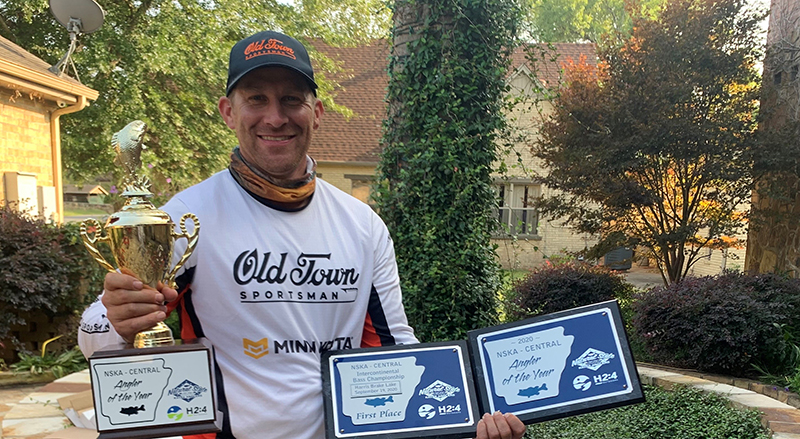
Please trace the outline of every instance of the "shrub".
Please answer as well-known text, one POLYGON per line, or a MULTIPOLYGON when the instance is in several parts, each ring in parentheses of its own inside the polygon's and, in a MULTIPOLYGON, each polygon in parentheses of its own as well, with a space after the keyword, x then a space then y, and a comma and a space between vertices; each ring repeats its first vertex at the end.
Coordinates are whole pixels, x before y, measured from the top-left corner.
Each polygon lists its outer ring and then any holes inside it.
POLYGON ((634 330, 656 362, 664 364, 738 376, 752 376, 753 364, 777 373, 784 373, 790 368, 791 340, 798 340, 800 301, 800 281, 769 274, 753 276, 729 272, 715 277, 689 278, 666 287, 655 288, 641 295, 634 303, 634 330))
POLYGON ((739 410, 728 406, 728 402, 725 398, 715 394, 706 394, 691 388, 678 386, 671 391, 666 391, 657 387, 645 386, 646 402, 635 405, 537 424, 529 427, 525 438, 548 439, 670 439, 674 438, 687 439, 766 439, 771 436, 761 424, 759 412, 751 410, 739 410))
POLYGON ((50 316, 74 314, 81 310, 94 298, 93 294, 88 297, 81 293, 90 289, 94 292, 100 292, 104 272, 91 258, 81 242, 78 226, 73 224, 61 226, 49 225, 43 221, 19 214, 12 206, 4 205, 0 207, 0 339, 8 339, 19 349, 20 341, 10 332, 13 326, 26 325, 32 314, 44 313, 50 316))
POLYGON ((604 267, 575 262, 555 265, 550 264, 534 269, 524 278, 514 285, 511 293, 505 303, 505 312, 510 322, 542 314, 550 313, 609 300, 617 299, 624 308, 636 289, 619 274, 604 267))
POLYGON ((60 378, 74 372, 80 371, 88 367, 88 363, 77 345, 73 347, 59 354, 47 352, 43 355, 35 354, 19 353, 20 361, 10 366, 11 370, 17 372, 29 372, 35 375, 51 371, 56 378, 60 378))

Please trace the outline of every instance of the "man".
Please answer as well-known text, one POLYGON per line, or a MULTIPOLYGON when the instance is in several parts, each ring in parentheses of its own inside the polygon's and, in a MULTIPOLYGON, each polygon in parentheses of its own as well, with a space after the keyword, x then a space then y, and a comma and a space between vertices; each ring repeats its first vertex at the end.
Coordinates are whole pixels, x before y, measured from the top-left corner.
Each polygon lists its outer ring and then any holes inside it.
MULTIPOLYGON (((170 309, 180 313, 182 338, 207 337, 215 346, 220 406, 224 416, 222 438, 324 438, 320 364, 320 350, 413 343, 417 342, 404 314, 392 242, 385 225, 368 206, 315 177, 315 161, 306 155, 325 108, 317 98, 313 72, 306 49, 298 41, 279 32, 260 32, 235 44, 231 52, 226 96, 220 98, 218 108, 227 126, 235 131, 240 143, 231 156, 230 168, 174 196, 163 209, 174 219, 189 211, 196 214, 202 226, 197 247, 177 277, 177 291, 166 287, 157 291, 144 287, 135 277, 111 272, 105 279, 103 297, 85 312, 82 327, 102 327, 104 315, 111 324, 107 333, 79 333, 79 342, 86 356, 115 340, 131 341, 135 334, 164 319, 170 309)), ((515 416, 498 414, 483 416, 476 431, 479 438, 521 438, 525 427, 515 416)), ((183 254, 184 240, 176 242, 175 255, 183 254)))

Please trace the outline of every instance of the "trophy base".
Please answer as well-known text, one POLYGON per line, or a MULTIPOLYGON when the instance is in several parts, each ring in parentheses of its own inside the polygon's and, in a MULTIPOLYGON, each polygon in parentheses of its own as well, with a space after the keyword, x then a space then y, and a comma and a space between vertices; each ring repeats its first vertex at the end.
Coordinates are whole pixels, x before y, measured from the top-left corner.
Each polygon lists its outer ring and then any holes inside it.
POLYGON ((146 348, 175 345, 175 341, 169 328, 162 320, 148 330, 138 333, 135 337, 133 344, 133 348, 146 348))
POLYGON ((136 349, 129 345, 122 349, 97 351, 89 359, 89 368, 99 439, 141 439, 221 432, 222 416, 216 407, 217 397, 215 383, 213 348, 208 340, 202 339, 187 340, 175 345, 136 349))

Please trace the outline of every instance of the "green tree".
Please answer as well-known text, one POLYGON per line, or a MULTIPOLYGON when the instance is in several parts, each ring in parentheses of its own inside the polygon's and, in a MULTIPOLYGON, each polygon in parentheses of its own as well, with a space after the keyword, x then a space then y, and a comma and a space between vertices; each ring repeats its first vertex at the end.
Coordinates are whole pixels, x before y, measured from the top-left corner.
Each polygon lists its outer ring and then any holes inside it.
POLYGON ((534 146, 534 154, 543 160, 547 172, 542 181, 561 193, 541 201, 542 212, 564 219, 580 231, 600 234, 603 238, 596 249, 599 254, 622 243, 649 248, 667 284, 682 279, 699 257, 702 247, 725 246, 744 224, 745 217, 738 209, 749 201, 752 178, 752 157, 756 147, 754 114, 758 104, 758 74, 754 67, 759 54, 757 41, 759 14, 743 11, 743 0, 671 0, 657 18, 635 17, 633 35, 624 45, 604 50, 598 68, 586 63, 574 64, 568 71, 565 86, 557 100, 552 118, 544 123, 541 140, 534 146))
POLYGON ((498 269, 489 236, 495 224, 491 211, 496 203, 490 173, 497 155, 496 141, 505 128, 504 109, 505 81, 520 15, 518 6, 513 0, 455 0, 451 2, 412 0, 395 1, 394 49, 390 59, 389 106, 384 139, 385 147, 379 167, 379 180, 387 182, 379 190, 377 205, 394 238, 407 315, 420 339, 428 341, 465 338, 466 330, 496 324, 496 292, 499 286, 498 269))
POLYGON ((666 0, 642 0, 637 2, 626 0, 529 0, 528 11, 528 20, 532 28, 532 36, 539 41, 552 42, 569 42, 588 41, 596 43, 603 43, 606 38, 615 43, 631 34, 633 23, 629 9, 636 8, 648 14, 652 14, 664 4, 666 0))
MULTIPOLYGON (((147 164, 156 192, 174 192, 203 179, 226 166, 236 138, 219 120, 216 101, 224 93, 229 49, 237 40, 263 29, 280 29, 307 42, 319 39, 336 42, 358 42, 388 33, 388 12, 379 0, 305 0, 289 5, 273 0, 99 0, 106 13, 105 22, 97 32, 80 37, 80 46, 73 57, 82 83, 100 92, 100 97, 86 109, 62 121, 64 164, 70 178, 82 181, 114 170, 113 156, 109 146, 111 135, 136 118, 145 121, 150 126, 143 161, 147 164)), ((65 53, 69 40, 64 28, 54 20, 45 0, 0 0, 0 33, 46 61, 54 63, 65 53)), ((324 80, 325 72, 335 68, 331 61, 316 53, 320 65, 321 95, 328 107, 341 111, 332 101, 332 84, 324 80)))

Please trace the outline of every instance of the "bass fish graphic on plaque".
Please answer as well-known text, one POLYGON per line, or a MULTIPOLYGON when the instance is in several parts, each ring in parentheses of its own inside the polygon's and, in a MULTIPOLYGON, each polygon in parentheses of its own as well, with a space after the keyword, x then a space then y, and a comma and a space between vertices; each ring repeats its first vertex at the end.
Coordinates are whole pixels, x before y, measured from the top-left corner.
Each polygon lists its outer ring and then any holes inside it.
POLYGON ((530 398, 539 395, 541 391, 545 391, 548 390, 546 384, 542 384, 541 386, 528 387, 524 389, 520 389, 517 396, 522 396, 530 398))
POLYGON ((384 406, 388 403, 394 402, 393 398, 394 397, 390 396, 386 398, 380 398, 366 399, 365 404, 369 406, 375 407, 384 406))
POLYGON ((145 407, 146 406, 142 405, 141 406, 125 407, 121 408, 120 413, 123 414, 130 416, 131 415, 136 415, 141 411, 145 411, 145 407))

